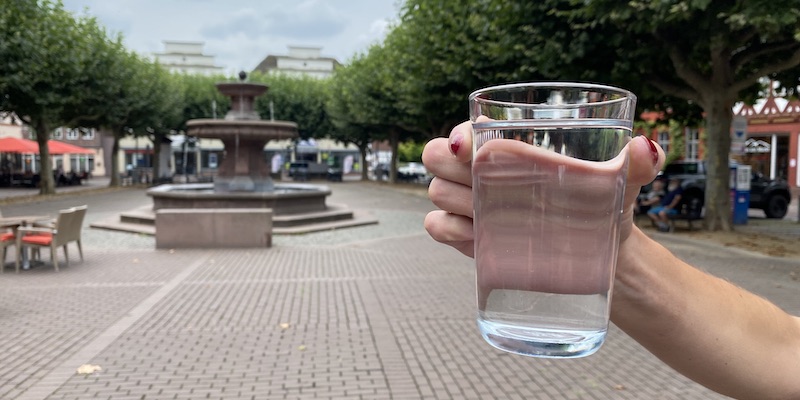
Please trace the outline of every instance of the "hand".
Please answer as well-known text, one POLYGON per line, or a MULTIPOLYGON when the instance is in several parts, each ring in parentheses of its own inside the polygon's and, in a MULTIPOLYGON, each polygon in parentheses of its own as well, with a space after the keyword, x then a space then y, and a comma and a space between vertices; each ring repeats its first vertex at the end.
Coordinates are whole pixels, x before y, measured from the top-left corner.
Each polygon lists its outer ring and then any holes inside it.
MULTIPOLYGON (((429 172, 433 173, 435 177, 429 186, 429 197, 440 210, 429 213, 425 220, 425 228, 435 240, 450 245, 467 256, 474 257, 473 228, 472 180, 471 167, 472 136, 471 121, 466 121, 453 128, 449 138, 437 138, 430 141, 425 147, 422 157, 423 162, 429 172)), ((621 223, 621 244, 629 236, 633 226, 633 208, 642 186, 652 181, 656 176, 664 161, 664 154, 661 148, 645 137, 636 137, 625 146, 629 152, 629 164, 624 206, 624 212, 621 223)))

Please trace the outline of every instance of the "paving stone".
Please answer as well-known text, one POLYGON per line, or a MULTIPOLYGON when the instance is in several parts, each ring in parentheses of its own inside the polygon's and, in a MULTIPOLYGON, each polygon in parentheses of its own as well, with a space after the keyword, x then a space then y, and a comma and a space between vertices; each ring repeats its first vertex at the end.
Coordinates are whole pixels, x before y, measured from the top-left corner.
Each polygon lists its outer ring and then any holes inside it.
MULTIPOLYGON (((84 262, 74 261, 57 273, 45 265, 16 275, 9 269, 0 278, 0 399, 74 399, 97 398, 130 399, 484 399, 719 399, 724 398, 677 374, 612 325, 606 345, 594 356, 575 360, 548 360, 515 356, 495 350, 481 339, 475 324, 474 262, 430 239, 421 227, 425 214, 434 208, 427 199, 369 184, 350 182, 334 185, 330 201, 369 211, 380 220, 379 225, 276 238, 272 249, 242 250, 236 249, 156 250, 153 238, 121 233, 84 229, 84 262), (75 371, 82 364, 98 365, 103 369, 90 375, 78 375, 75 371)), ((728 250, 668 238, 663 242, 681 257, 775 301, 791 312, 800 313, 800 283, 787 278, 800 270, 796 261, 731 254, 728 250)), ((89 205, 88 219, 99 219, 146 204, 150 200, 138 190, 81 196, 80 203, 89 205)), ((3 215, 37 214, 75 204, 76 198, 3 206, 3 215)))

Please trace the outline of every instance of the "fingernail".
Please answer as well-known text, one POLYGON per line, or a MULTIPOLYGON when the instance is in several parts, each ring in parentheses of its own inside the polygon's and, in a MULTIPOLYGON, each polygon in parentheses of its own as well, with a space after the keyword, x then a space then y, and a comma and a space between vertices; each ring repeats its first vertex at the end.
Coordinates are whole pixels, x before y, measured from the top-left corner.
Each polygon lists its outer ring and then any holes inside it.
POLYGON ((644 139, 646 140, 649 145, 651 152, 651 156, 653 161, 653 165, 657 163, 659 158, 659 154, 657 149, 654 143, 649 139, 645 137, 644 139))
POLYGON ((463 142, 463 137, 461 134, 457 134, 452 137, 450 144, 450 147, 451 153, 455 156, 460 148, 463 142))

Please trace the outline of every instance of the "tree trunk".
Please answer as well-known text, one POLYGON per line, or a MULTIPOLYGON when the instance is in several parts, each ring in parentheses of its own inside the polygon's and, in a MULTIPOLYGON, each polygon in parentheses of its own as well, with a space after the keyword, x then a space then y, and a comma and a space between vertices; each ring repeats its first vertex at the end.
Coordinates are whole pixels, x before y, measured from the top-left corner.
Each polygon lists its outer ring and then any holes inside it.
POLYGON ((705 193, 705 217, 707 229, 713 231, 717 230, 732 231, 732 216, 730 198, 730 182, 729 157, 731 141, 730 134, 731 123, 733 116, 732 108, 733 104, 722 99, 714 99, 705 107, 706 117, 706 148, 705 161, 708 169, 705 193))
POLYGON ((49 134, 50 130, 46 122, 40 119, 37 122, 35 127, 36 131, 36 140, 39 146, 40 165, 39 178, 40 176, 39 186, 41 195, 55 194, 55 184, 52 170, 52 163, 50 157, 48 144, 49 134))
POLYGON ((150 137, 150 139, 153 144, 153 153, 151 158, 152 168, 152 178, 151 183, 160 182, 161 173, 160 169, 160 161, 161 147, 162 137, 157 132, 150 137))
POLYGON ((361 163, 361 181, 368 181, 369 177, 368 178, 367 157, 367 145, 368 141, 363 143, 360 143, 358 147, 360 155, 361 163))
POLYGON ((109 187, 117 187, 121 186, 119 168, 119 161, 118 163, 119 155, 119 136, 117 136, 121 134, 114 130, 114 138, 111 151, 110 182, 109 187))
POLYGON ((399 132, 397 128, 392 128, 389 133, 389 140, 391 152, 391 159, 389 171, 389 182, 396 183, 397 175, 398 149, 399 145, 399 132))

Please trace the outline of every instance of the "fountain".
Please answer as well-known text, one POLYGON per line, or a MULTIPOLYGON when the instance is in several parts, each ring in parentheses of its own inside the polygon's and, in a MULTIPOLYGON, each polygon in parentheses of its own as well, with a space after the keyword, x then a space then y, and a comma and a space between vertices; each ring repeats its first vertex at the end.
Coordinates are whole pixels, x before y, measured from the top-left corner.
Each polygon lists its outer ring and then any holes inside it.
MULTIPOLYGON (((255 98, 268 91, 266 85, 246 82, 246 74, 242 71, 239 82, 225 82, 216 85, 219 91, 231 98, 231 109, 223 119, 196 119, 187 121, 187 135, 199 138, 212 138, 222 140, 225 152, 213 183, 164 184, 146 191, 153 201, 152 209, 123 214, 120 219, 124 225, 137 221, 151 221, 157 228, 151 231, 157 238, 157 247, 161 247, 161 236, 169 238, 162 241, 172 247, 196 247, 212 245, 218 247, 248 247, 247 236, 255 237, 254 247, 270 246, 272 234, 308 232, 377 223, 376 219, 361 215, 356 216, 345 206, 326 204, 326 199, 332 192, 326 185, 279 183, 273 182, 263 148, 270 140, 291 139, 297 137, 297 126, 294 122, 261 120, 254 108, 255 98), (159 218, 166 221, 169 215, 169 223, 160 223, 159 218)), ((118 229, 112 224, 99 223, 92 226, 108 229, 136 231, 131 229, 118 229)), ((149 229, 139 233, 151 233, 149 229)))

